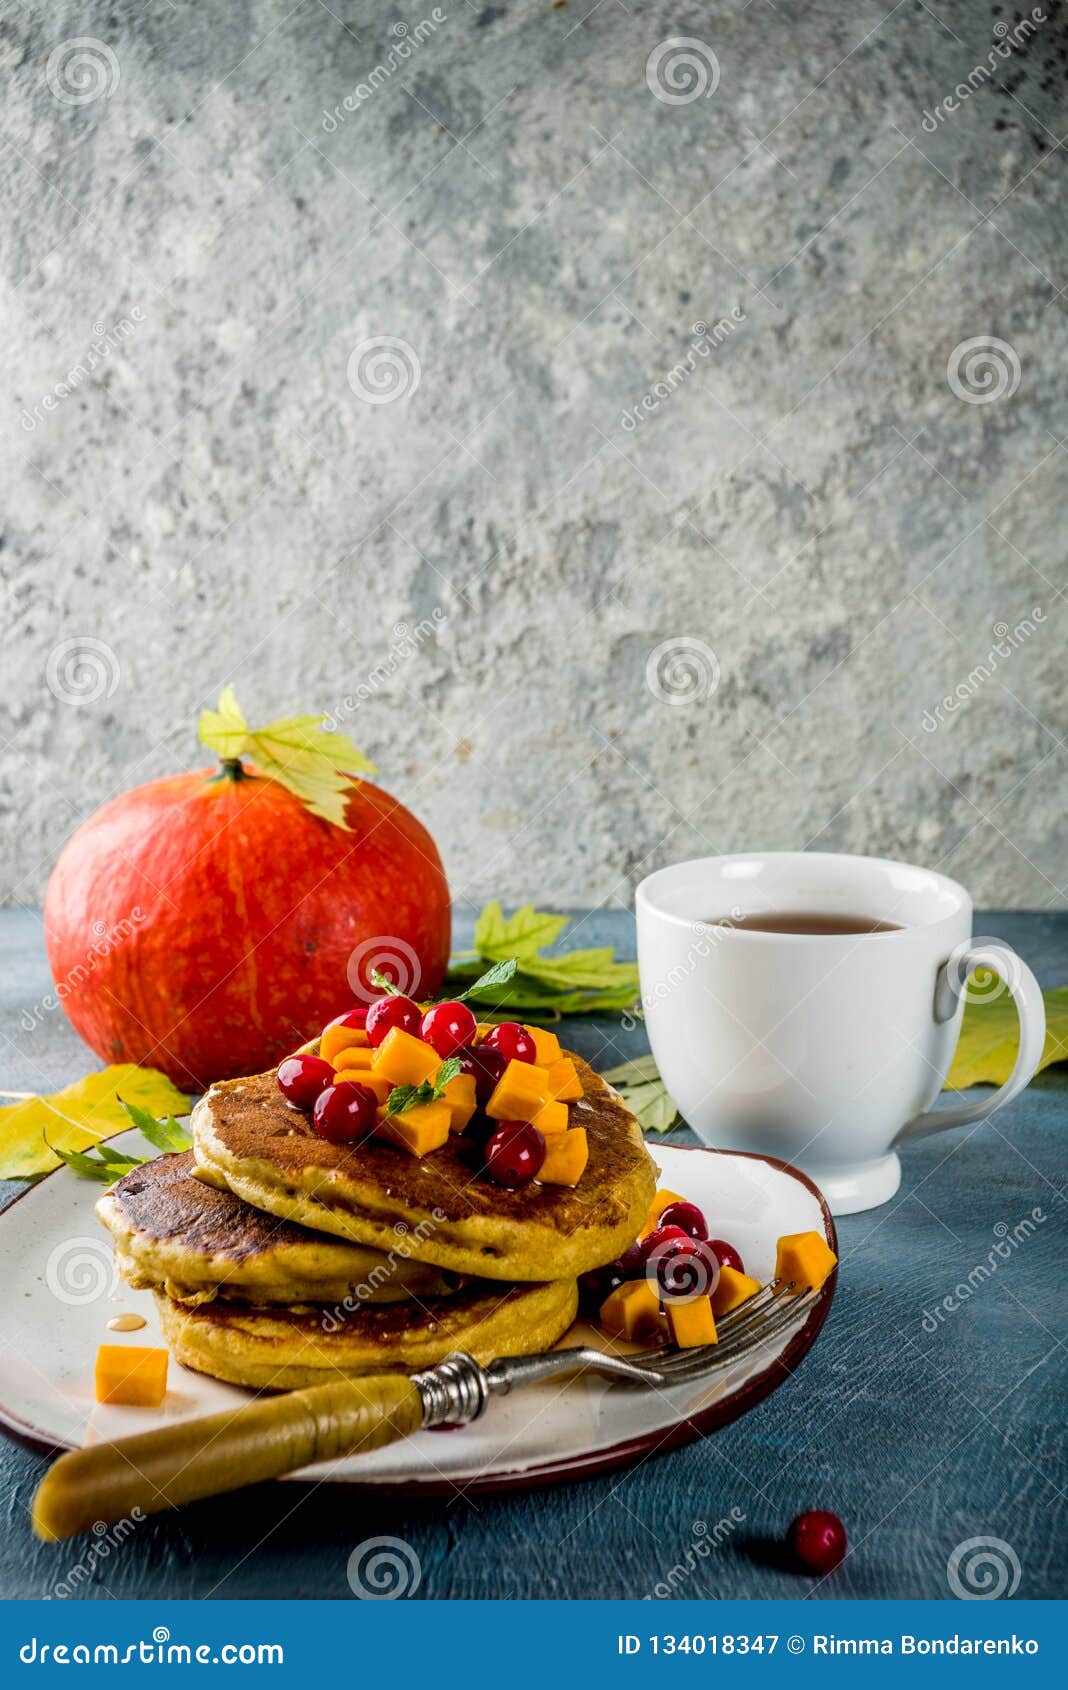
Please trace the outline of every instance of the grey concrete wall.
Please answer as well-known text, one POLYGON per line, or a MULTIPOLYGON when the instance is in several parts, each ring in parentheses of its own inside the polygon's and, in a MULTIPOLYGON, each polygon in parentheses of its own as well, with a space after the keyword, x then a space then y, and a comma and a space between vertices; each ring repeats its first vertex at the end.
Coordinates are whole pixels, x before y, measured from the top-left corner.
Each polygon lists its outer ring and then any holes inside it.
POLYGON ((440 839, 458 897, 623 902, 645 869, 689 853, 803 845, 887 853, 944 865, 989 903, 1051 905, 1066 899, 1065 640, 1066 349, 1065 22, 1051 0, 1022 34, 1010 8, 973 0, 620 5, 619 0, 399 6, 253 0, 75 6, 26 0, 0 18, 3 346, 3 891, 10 902, 34 901, 71 826, 115 789, 197 762, 196 715, 232 679, 249 715, 333 711, 440 839))

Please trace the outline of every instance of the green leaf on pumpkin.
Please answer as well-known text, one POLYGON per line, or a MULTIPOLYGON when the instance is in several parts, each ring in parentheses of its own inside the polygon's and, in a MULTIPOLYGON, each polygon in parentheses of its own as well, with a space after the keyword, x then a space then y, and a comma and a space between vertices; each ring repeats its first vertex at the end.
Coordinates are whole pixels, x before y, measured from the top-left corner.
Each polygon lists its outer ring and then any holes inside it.
POLYGON ((66 1153, 78 1153, 130 1127, 130 1106, 148 1111, 151 1116, 186 1113, 190 1100, 159 1071, 127 1064, 112 1066, 91 1074, 54 1094, 37 1094, 0 1108, 0 1179, 32 1179, 58 1165, 66 1153))
POLYGON ((324 728, 323 713, 279 719, 257 730, 250 729, 237 701, 233 687, 228 685, 221 693, 217 710, 204 710, 197 731, 201 742, 225 760, 247 760, 257 771, 292 791, 314 815, 347 830, 346 811, 348 796, 355 774, 376 772, 374 766, 345 734, 324 728))
MULTIPOLYGON (((1015 1003, 1007 989, 992 997, 988 1001, 966 1000, 960 1036, 945 1088, 958 1091, 982 1083, 1001 1085, 1007 1080, 1015 1061, 1019 1043, 1019 1028, 1015 1003)), ((1043 991, 1047 1023, 1045 1042, 1039 1069, 1068 1060, 1068 986, 1043 991)), ((989 992, 989 976, 984 973, 983 990, 989 992)))

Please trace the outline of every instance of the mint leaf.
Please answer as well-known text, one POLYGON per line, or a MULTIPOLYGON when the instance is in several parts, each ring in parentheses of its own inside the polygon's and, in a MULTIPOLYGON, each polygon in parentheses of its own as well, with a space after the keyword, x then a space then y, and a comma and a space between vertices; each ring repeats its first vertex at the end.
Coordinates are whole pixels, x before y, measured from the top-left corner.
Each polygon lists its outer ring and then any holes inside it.
POLYGON ((510 982, 516 973, 519 960, 514 956, 506 960, 496 963, 462 992, 458 993, 453 1001, 464 1001, 476 995, 485 995, 510 982))
POLYGON ((462 1064, 458 1057, 451 1057, 442 1063, 432 1080, 425 1080, 418 1085, 405 1085, 394 1087, 388 1097, 386 1107, 388 1114, 397 1114, 414 1105, 429 1103, 439 1099, 448 1083, 461 1072, 462 1064))
POLYGON ((405 995, 399 987, 389 979, 378 969, 371 969, 371 982, 382 992, 387 995, 405 995))

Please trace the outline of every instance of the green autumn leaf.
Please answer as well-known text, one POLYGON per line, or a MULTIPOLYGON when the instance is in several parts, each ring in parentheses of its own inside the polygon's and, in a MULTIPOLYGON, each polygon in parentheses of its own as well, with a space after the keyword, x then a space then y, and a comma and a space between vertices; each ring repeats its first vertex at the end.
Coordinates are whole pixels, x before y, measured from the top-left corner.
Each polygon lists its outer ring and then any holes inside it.
POLYGON ((483 910, 476 923, 473 953, 452 959, 448 980, 462 987, 476 1003, 483 998, 479 977, 486 965, 514 960, 519 964, 510 979, 485 988, 484 997, 491 999, 495 1010, 520 1012, 534 1019, 556 1019, 567 1014, 620 1012, 632 1006, 638 991, 636 964, 617 962, 611 947, 593 948, 546 956, 545 947, 556 942, 568 924, 568 917, 524 906, 510 918, 505 918, 496 900, 483 910))
POLYGON ((680 1112, 660 1076, 652 1054, 625 1062, 603 1073, 602 1077, 617 1090, 628 1108, 634 1114, 645 1131, 666 1132, 678 1122, 680 1112))
POLYGON ((355 773, 376 773, 375 768, 345 734, 323 728, 323 714, 303 715, 277 720, 256 731, 250 729, 238 704, 232 685, 222 691, 217 710, 204 710, 198 725, 198 737, 207 747, 226 760, 247 760, 262 774, 291 790, 315 814, 341 828, 349 827, 345 817, 347 798, 355 773))
POLYGON ((31 1179, 60 1164, 62 1151, 79 1152, 131 1126, 125 1102, 145 1110, 153 1117, 186 1113, 190 1100, 159 1071, 128 1064, 107 1067, 53 1094, 36 1094, 0 1108, 0 1179, 31 1179))
MULTIPOLYGON (((1007 1080, 1015 1061, 1019 1042, 1018 1018, 1014 1001, 1007 990, 986 1002, 966 1000, 960 1036, 945 1088, 958 1091, 982 1083, 1001 1085, 1007 1080)), ((1042 992, 1047 1022, 1045 1043, 1039 1068, 1068 1060, 1068 986, 1042 992)))

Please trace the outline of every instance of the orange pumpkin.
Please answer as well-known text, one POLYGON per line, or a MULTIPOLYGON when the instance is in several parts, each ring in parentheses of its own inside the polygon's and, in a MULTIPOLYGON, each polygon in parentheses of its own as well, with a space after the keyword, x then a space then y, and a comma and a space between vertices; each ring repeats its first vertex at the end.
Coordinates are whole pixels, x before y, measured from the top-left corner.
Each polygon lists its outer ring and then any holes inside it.
POLYGON ((283 785, 227 759, 221 768, 156 780, 105 803, 69 839, 50 878, 45 907, 45 936, 56 991, 78 1032, 103 1061, 154 1065, 187 1090, 202 1090, 215 1080, 263 1070, 315 1034, 340 1010, 376 995, 369 973, 376 967, 414 996, 431 996, 439 987, 450 952, 450 902, 442 862, 430 834, 408 810, 377 785, 354 783, 345 802, 346 829, 320 818, 283 785))

